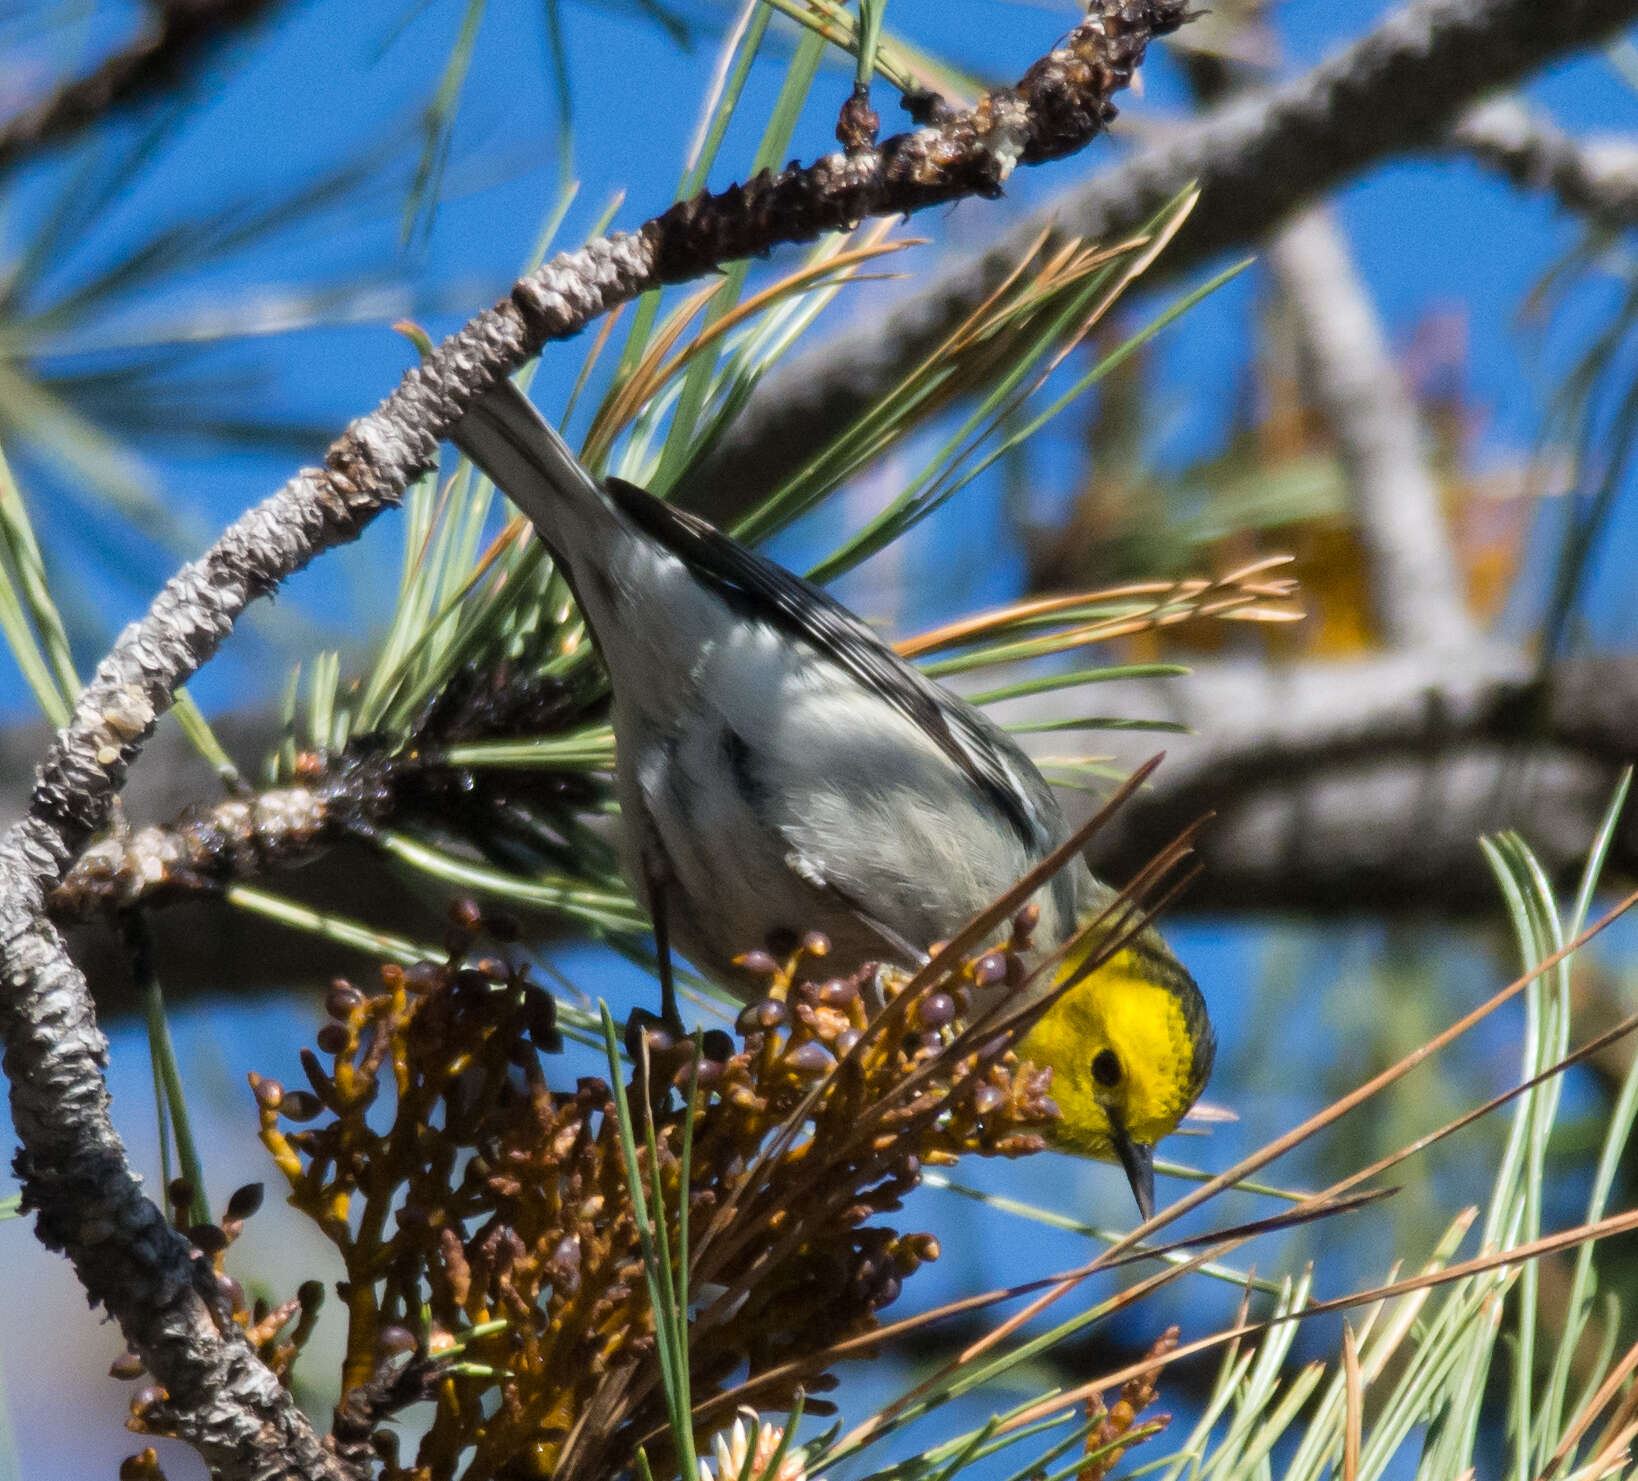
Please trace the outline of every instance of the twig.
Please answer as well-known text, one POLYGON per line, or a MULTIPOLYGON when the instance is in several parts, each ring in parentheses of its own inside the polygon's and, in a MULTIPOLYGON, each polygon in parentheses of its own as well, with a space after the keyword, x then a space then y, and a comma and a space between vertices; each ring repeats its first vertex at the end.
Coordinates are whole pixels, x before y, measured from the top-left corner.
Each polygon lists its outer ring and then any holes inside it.
POLYGON ((417 759, 381 754, 340 757, 306 785, 271 788, 249 796, 189 807, 177 819, 127 834, 117 830, 85 850, 47 900, 51 918, 62 926, 113 910, 160 907, 220 891, 227 884, 299 864, 346 838, 367 837, 398 803, 397 787, 404 774, 423 770, 417 759))
POLYGON ((126 629, 91 681, 40 768, 28 816, 0 841, 0 962, 6 1054, 24 1195, 44 1242, 67 1253, 89 1295, 117 1317, 132 1348, 166 1391, 167 1422, 221 1478, 344 1475, 271 1373, 236 1334, 219 1332, 195 1284, 195 1264, 183 1239, 143 1195, 110 1120, 102 1069, 107 1055, 86 984, 46 914, 46 896, 108 812, 132 762, 178 687, 212 655, 247 605, 324 551, 350 540, 434 461, 437 445, 474 399, 541 348, 649 288, 701 275, 728 259, 760 253, 875 214, 896 214, 970 195, 996 195, 1016 164, 1054 159, 1087 144, 1113 116, 1112 94, 1127 84, 1150 39, 1182 24, 1187 0, 1096 0, 1088 17, 1013 88, 989 94, 971 111, 946 110, 935 124, 863 149, 681 203, 632 234, 617 234, 555 258, 431 353, 373 414, 354 423, 325 459, 229 527, 206 555, 174 576, 143 619, 126 629))
POLYGON ((1579 139, 1558 128, 1546 115, 1516 99, 1499 99, 1480 106, 1461 120, 1450 135, 1450 144, 1468 152, 1524 190, 1550 191, 1566 209, 1607 228, 1625 228, 1638 222, 1638 139, 1620 136, 1579 139))

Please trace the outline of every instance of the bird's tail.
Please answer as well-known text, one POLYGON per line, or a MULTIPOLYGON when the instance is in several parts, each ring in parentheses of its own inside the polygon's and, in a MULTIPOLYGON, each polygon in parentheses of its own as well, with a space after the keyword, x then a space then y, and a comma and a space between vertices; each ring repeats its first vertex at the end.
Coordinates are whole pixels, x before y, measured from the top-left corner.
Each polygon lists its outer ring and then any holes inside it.
POLYGON ((532 522, 535 528, 560 557, 571 556, 578 547, 573 526, 607 522, 611 509, 598 483, 557 432, 514 384, 504 379, 471 406, 450 435, 458 448, 492 480, 532 522))

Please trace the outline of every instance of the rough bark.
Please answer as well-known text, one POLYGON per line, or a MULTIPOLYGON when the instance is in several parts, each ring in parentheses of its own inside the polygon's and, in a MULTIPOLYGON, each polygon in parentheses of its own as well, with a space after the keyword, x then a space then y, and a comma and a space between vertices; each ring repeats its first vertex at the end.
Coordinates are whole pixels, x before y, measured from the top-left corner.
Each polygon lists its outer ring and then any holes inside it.
POLYGON ((1550 192, 1564 208, 1608 230, 1627 228, 1638 222, 1638 141, 1621 135, 1580 139, 1557 127, 1548 117, 1515 98, 1487 102, 1465 116, 1448 137, 1452 147, 1469 153, 1522 189, 1550 192))

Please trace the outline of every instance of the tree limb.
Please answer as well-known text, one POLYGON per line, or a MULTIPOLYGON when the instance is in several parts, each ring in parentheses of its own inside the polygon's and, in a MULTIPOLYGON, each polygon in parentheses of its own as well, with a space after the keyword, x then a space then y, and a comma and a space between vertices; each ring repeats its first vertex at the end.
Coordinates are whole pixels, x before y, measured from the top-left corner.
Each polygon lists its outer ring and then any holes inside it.
POLYGON ((1280 292, 1293 311, 1303 357, 1312 375, 1313 396, 1332 434, 1345 473, 1372 580, 1373 615, 1384 642, 1391 647, 1466 647, 1475 637, 1436 482, 1428 463, 1420 420, 1333 214, 1316 206, 1287 224, 1272 240, 1266 260, 1280 292))
MULTIPOLYGON (((1530 654, 1480 643, 1461 651, 1415 651, 1356 661, 1306 661, 1283 666, 1259 661, 1205 660, 1185 678, 1111 694, 1116 711, 1178 721, 1194 733, 1167 740, 1167 763, 1100 836, 1101 861, 1117 879, 1143 864, 1156 841, 1209 811, 1216 815, 1197 846, 1204 866, 1184 908, 1311 912, 1491 908, 1496 894, 1475 840, 1482 834, 1517 827, 1557 878, 1579 869, 1622 766, 1638 760, 1638 658, 1566 660, 1541 679, 1530 654)), ((1638 874, 1638 822, 1628 818, 1615 839, 1610 864, 1622 873, 1638 874)), ((1118 759, 1129 762, 1150 753, 1141 736, 1114 737, 1118 759)))
POLYGON ((1086 19, 1013 88, 989 93, 971 112, 942 111, 931 126, 735 187, 680 203, 633 234, 617 234, 555 258, 427 356, 374 413, 352 424, 318 470, 307 470, 229 527, 205 555, 172 578, 144 618, 127 628, 96 672, 40 767, 28 815, 0 840, 0 1009, 24 1197, 45 1243, 68 1254, 89 1296, 117 1317, 132 1347, 165 1390, 168 1421, 220 1477, 341 1476, 343 1469, 236 1331, 219 1331, 195 1282, 206 1279, 183 1239, 144 1196, 109 1117, 103 1070, 107 1051, 86 984, 46 914, 46 896, 108 813, 129 768, 180 684, 213 654, 245 608, 322 552, 352 539, 434 462, 438 443, 475 399, 544 346, 646 290, 876 214, 896 214, 970 195, 995 195, 1016 165, 1057 158, 1089 142, 1114 114, 1111 95, 1129 82, 1149 40, 1182 24, 1186 0, 1095 0, 1086 19))
POLYGON ((1436 146, 1457 118, 1481 96, 1512 85, 1562 54, 1598 43, 1638 17, 1638 0, 1415 0, 1392 10, 1376 29, 1300 78, 1235 99, 1199 117, 1013 227, 985 250, 948 262, 927 287, 788 363, 764 381, 716 455, 689 482, 685 503, 724 524, 882 395, 912 361, 927 352, 999 282, 1043 229, 1108 242, 1132 232, 1191 182, 1199 183, 1202 200, 1146 279, 1187 273, 1218 253, 1252 248, 1290 214, 1376 162, 1407 151, 1436 146))
POLYGON ((1466 115, 1450 134, 1450 144, 1468 152, 1522 189, 1551 191, 1564 208, 1608 229, 1628 228, 1638 221, 1638 141, 1623 136, 1579 139, 1558 128, 1546 115, 1513 97, 1488 102, 1466 115))

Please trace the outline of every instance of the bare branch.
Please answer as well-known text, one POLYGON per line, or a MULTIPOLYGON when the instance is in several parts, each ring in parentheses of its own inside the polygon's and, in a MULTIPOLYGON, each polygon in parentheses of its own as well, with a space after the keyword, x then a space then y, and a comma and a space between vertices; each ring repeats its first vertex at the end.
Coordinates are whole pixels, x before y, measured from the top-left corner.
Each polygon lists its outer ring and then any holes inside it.
POLYGON ((1313 393, 1335 440, 1355 506, 1356 522, 1367 550, 1376 625, 1389 647, 1467 646, 1475 637, 1437 486, 1426 457, 1419 419, 1334 216, 1325 208, 1314 208, 1285 226, 1271 244, 1267 261, 1282 294, 1293 310, 1304 359, 1313 374, 1313 393))
POLYGON ((1470 153, 1523 189, 1551 191, 1565 208, 1607 228, 1631 227, 1638 219, 1638 140, 1625 136, 1579 139, 1558 128, 1547 116, 1514 98, 1485 103, 1464 117, 1449 136, 1453 145, 1470 153))
POLYGON ((117 830, 85 850, 49 898, 50 917, 61 925, 138 907, 156 908, 201 895, 212 895, 231 882, 249 880, 314 859, 323 849, 349 838, 365 838, 397 802, 393 788, 403 770, 415 770, 387 756, 343 756, 305 785, 271 788, 246 797, 230 797, 214 804, 190 806, 171 822, 124 833, 117 830))
POLYGON ((556 258, 431 353, 375 412, 353 424, 325 459, 230 526, 206 555, 174 576, 143 619, 127 628, 90 682, 40 768, 28 815, 0 840, 0 1007, 24 1195, 44 1242, 67 1253, 90 1296, 117 1317, 132 1347, 167 1392, 166 1418, 222 1478, 341 1474, 285 1391, 235 1334, 218 1330, 187 1245, 144 1196, 109 1118, 103 1067, 107 1055, 87 986, 45 913, 46 896, 108 813, 125 775, 179 685, 212 655, 249 603, 327 549, 350 540, 434 461, 437 443, 475 398, 541 348, 643 291, 876 214, 896 214, 972 194, 995 195, 1016 165, 1056 158, 1088 143, 1113 115, 1112 94, 1128 83, 1150 39, 1182 24, 1186 0, 1096 0, 1085 20, 1013 88, 986 95, 972 112, 942 111, 931 126, 841 155, 679 204, 634 234, 608 237, 556 258))
MULTIPOLYGON (((1198 843, 1204 868, 1185 908, 1299 911, 1459 910, 1494 906, 1494 888, 1475 842, 1479 834, 1517 827, 1556 877, 1580 868, 1621 766, 1638 759, 1638 658, 1573 660, 1541 680, 1529 655, 1483 644, 1465 650, 1419 651, 1348 662, 1313 660, 1280 667, 1256 661, 1203 661, 1185 678, 1139 689, 1120 686, 1108 699, 1118 712, 1177 720, 1195 732, 1168 741, 1168 763, 1106 832, 1104 863, 1114 879, 1145 861, 1151 840, 1209 810, 1216 815, 1198 843)), ((1616 838, 1610 861, 1617 870, 1638 874, 1638 826, 1628 821, 1616 838)), ((1139 754, 1135 737, 1114 737, 1112 747, 1124 762, 1139 754)))
POLYGON ((1293 212, 1381 159, 1438 144, 1452 123, 1481 96, 1509 86, 1566 52, 1596 44, 1638 17, 1637 0, 1413 0, 1393 9, 1376 29, 1301 78, 1227 102, 1050 204, 980 252, 950 262, 928 287, 784 366, 760 387, 717 456, 689 483, 688 504, 725 523, 880 397, 908 364, 928 351, 998 283, 1042 230, 1109 242, 1133 231, 1192 181, 1203 190, 1200 204, 1150 274, 1184 274, 1220 252, 1253 247, 1293 212))

